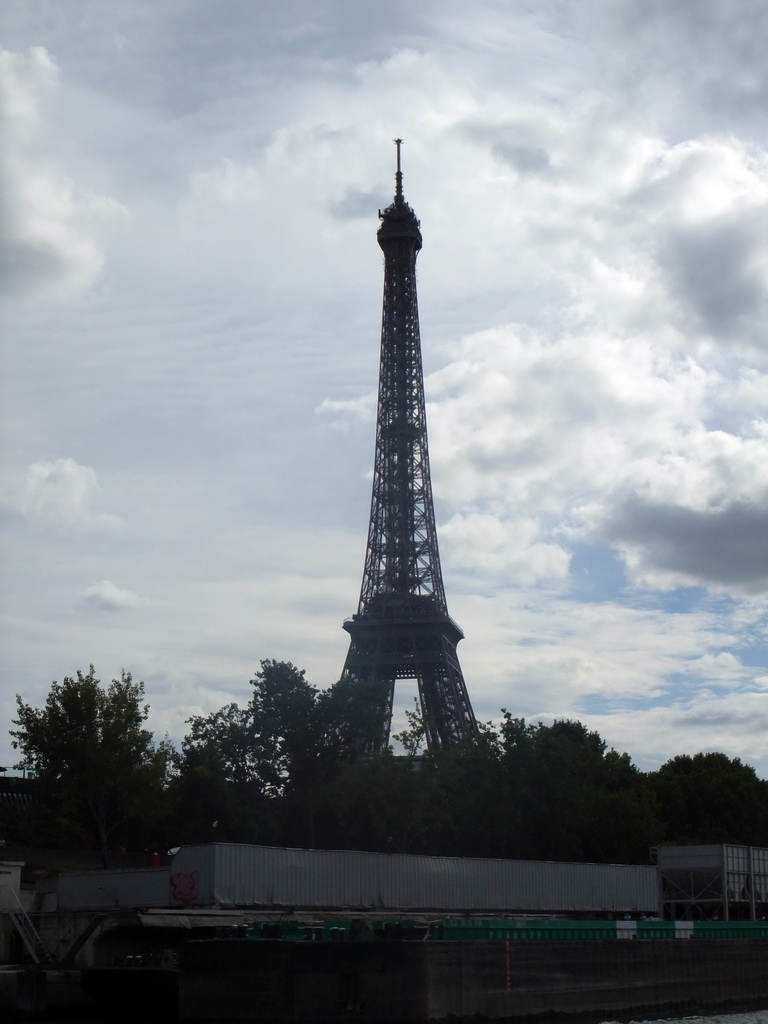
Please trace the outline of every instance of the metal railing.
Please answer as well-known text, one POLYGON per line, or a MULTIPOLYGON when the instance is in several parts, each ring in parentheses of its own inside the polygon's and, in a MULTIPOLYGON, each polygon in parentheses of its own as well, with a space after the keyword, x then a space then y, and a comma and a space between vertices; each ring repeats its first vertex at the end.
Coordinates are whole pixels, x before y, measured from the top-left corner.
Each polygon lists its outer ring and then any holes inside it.
POLYGON ((27 950, 36 964, 52 962, 53 958, 36 929, 32 921, 26 912, 13 886, 6 883, 0 885, 0 911, 8 914, 22 939, 27 950))

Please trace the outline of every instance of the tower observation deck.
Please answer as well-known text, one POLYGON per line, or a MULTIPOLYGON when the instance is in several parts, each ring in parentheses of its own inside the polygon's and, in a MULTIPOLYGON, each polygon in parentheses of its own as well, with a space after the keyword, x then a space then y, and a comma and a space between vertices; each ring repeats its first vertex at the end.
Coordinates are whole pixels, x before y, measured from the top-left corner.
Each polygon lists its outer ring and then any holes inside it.
POLYGON ((395 196, 391 205, 379 213, 378 243, 384 254, 384 286, 376 440, 370 518, 362 585, 357 612, 343 624, 351 639, 340 683, 349 688, 360 688, 370 708, 366 729, 353 740, 359 753, 369 755, 388 746, 395 685, 397 679, 416 679, 428 748, 433 750, 460 743, 475 735, 477 727, 457 655, 457 645, 464 634, 448 613, 439 555, 430 474, 416 282, 416 257, 422 246, 421 224, 403 196, 400 139, 396 139, 397 159, 395 196))

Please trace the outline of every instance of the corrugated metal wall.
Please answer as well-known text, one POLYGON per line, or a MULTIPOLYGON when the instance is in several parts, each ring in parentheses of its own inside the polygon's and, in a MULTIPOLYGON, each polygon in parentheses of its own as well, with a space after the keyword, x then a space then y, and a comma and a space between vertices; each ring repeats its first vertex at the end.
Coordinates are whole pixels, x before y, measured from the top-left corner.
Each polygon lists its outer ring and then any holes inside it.
POLYGON ((173 860, 170 879, 182 880, 176 892, 183 897, 185 880, 187 898, 173 900, 174 905, 211 905, 274 908, 340 908, 382 910, 581 912, 586 913, 617 912, 659 913, 660 905, 657 871, 653 866, 491 860, 395 855, 347 851, 317 851, 223 844, 183 847, 173 860))
POLYGON ((130 908, 169 905, 169 870, 163 867, 158 868, 63 872, 58 878, 56 884, 57 910, 103 909, 130 908))

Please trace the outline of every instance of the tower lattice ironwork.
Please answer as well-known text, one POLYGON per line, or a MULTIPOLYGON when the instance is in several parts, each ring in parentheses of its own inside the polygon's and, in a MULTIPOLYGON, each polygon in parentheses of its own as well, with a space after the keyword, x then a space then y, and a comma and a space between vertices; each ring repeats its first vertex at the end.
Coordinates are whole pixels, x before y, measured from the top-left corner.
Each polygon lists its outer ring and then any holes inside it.
POLYGON ((358 611, 343 624, 351 639, 340 683, 364 692, 368 710, 366 727, 354 737, 359 753, 371 754, 388 746, 395 685, 397 679, 416 679, 428 747, 432 750, 462 742, 476 734, 476 722, 457 655, 457 645, 464 634, 448 613, 439 555, 431 485, 416 283, 416 257, 422 246, 421 224, 403 196, 400 147, 403 140, 397 139, 396 191, 393 203, 379 214, 378 242, 384 254, 385 266, 377 424, 371 510, 364 570, 358 611))

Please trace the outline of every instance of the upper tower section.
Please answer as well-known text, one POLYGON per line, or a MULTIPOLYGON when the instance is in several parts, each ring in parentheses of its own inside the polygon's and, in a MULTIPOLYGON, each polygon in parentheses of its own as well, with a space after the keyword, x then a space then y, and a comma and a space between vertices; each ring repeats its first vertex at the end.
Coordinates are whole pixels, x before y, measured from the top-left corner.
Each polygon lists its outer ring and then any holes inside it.
POLYGON ((407 246, 414 254, 422 248, 422 238, 420 230, 420 223, 411 207, 407 203, 404 198, 402 185, 401 152, 402 139, 394 139, 397 151, 396 189, 393 203, 383 211, 379 210, 379 217, 382 222, 377 233, 378 242, 385 254, 400 247, 392 243, 399 242, 410 242, 407 246))

